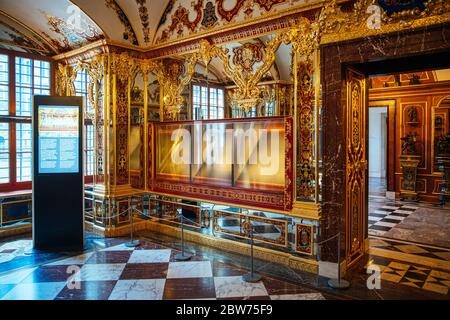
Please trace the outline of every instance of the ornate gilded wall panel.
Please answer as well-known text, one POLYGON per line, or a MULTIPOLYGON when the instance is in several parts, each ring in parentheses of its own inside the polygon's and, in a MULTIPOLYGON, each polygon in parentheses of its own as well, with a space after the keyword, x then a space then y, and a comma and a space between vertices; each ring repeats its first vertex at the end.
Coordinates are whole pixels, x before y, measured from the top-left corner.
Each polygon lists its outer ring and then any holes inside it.
POLYGON ((154 154, 154 128, 153 124, 149 123, 147 132, 148 136, 147 145, 147 186, 146 186, 148 190, 152 190, 153 188, 154 174, 153 162, 154 154))
POLYGON ((315 176, 314 151, 315 141, 314 137, 315 127, 315 115, 314 110, 315 88, 313 78, 314 72, 313 63, 310 58, 304 61, 298 62, 297 67, 297 81, 296 85, 297 95, 297 160, 296 164, 297 186, 296 195, 298 200, 305 201, 315 200, 315 191, 316 185, 315 176))
POLYGON ((94 159, 95 163, 94 168, 94 184, 100 184, 104 183, 104 130, 105 118, 103 100, 104 96, 102 84, 103 84, 105 68, 105 61, 104 56, 98 56, 86 66, 90 79, 88 86, 88 98, 94 112, 93 121, 95 138, 94 140, 95 152, 94 159))
POLYGON ((115 154, 117 166, 116 169, 116 185, 126 184, 129 183, 129 172, 128 149, 128 140, 129 132, 128 128, 129 124, 128 119, 129 115, 128 104, 128 81, 116 78, 116 135, 116 147, 115 154))
POLYGON ((358 260, 364 252, 365 226, 367 197, 366 188, 367 155, 366 146, 366 129, 367 121, 366 117, 367 101, 367 93, 366 80, 364 74, 348 69, 347 74, 346 94, 347 100, 346 119, 347 123, 346 142, 346 217, 346 225, 345 229, 346 237, 346 251, 347 267, 358 260))
POLYGON ((56 73, 56 94, 60 96, 68 96, 75 95, 76 93, 74 82, 76 78, 77 74, 77 70, 71 65, 58 63, 56 73))
POLYGON ((314 255, 314 225, 299 223, 295 223, 295 250, 300 253, 308 255, 314 255))
POLYGON ((450 21, 450 3, 446 0, 414 1, 389 1, 357 0, 353 6, 353 10, 341 10, 341 7, 337 5, 337 0, 333 0, 326 3, 320 14, 319 20, 323 34, 322 43, 332 43, 352 39, 413 29, 442 23, 450 21))
POLYGON ((213 230, 216 232, 234 236, 241 238, 249 239, 250 237, 245 227, 250 223, 253 227, 253 238, 259 242, 285 247, 288 247, 288 221, 279 219, 268 218, 263 216, 254 215, 218 210, 212 210, 212 216, 213 230))
POLYGON ((125 53, 120 54, 111 54, 111 69, 113 77, 113 103, 112 107, 113 125, 114 156, 115 170, 115 185, 125 185, 130 183, 129 160, 129 147, 130 125, 131 81, 136 71, 136 61, 125 53))

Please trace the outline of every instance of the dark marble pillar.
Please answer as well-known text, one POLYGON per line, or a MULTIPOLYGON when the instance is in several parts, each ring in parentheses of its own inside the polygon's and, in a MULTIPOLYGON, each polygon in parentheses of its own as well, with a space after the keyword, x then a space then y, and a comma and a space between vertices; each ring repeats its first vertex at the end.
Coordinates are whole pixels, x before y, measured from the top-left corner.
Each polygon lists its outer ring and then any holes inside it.
MULTIPOLYGON (((432 54, 447 53, 450 58, 450 24, 443 25, 416 30, 405 30, 391 34, 325 45, 321 45, 321 68, 323 100, 322 124, 323 128, 323 169, 322 192, 322 217, 320 223, 320 242, 335 236, 340 231, 345 232, 345 222, 346 160, 345 156, 346 138, 346 120, 345 69, 349 66, 355 66, 362 70, 369 70, 373 72, 374 68, 367 67, 376 62, 382 67, 385 60, 384 66, 392 65, 392 59, 402 58, 403 66, 408 67, 408 57, 422 56, 424 65, 432 65, 434 61, 429 61, 432 54)), ((321 248, 321 260, 326 261, 337 262, 337 238, 323 244, 321 248)), ((343 233, 341 257, 345 257, 346 251, 344 237, 343 233)), ((374 69, 380 72, 393 72, 388 70, 374 69)))

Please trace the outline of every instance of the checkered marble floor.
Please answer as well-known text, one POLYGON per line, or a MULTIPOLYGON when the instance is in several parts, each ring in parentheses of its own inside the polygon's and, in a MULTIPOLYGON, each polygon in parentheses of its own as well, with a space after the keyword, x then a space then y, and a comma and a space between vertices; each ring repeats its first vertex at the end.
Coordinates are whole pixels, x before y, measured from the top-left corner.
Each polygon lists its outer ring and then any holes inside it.
POLYGON ((430 258, 436 260, 450 262, 450 249, 436 247, 432 246, 416 244, 400 241, 390 240, 383 238, 384 239, 379 239, 375 237, 370 237, 369 242, 370 248, 376 248, 390 251, 394 253, 399 252, 397 253, 410 254, 416 256, 418 260, 422 257, 430 258))
POLYGON ((29 267, 6 273, 0 273, 0 300, 66 300, 70 299, 81 300, 145 300, 180 299, 267 299, 323 300, 324 296, 316 291, 290 283, 267 277, 256 283, 246 283, 240 277, 248 271, 221 262, 208 260, 196 255, 190 261, 182 262, 175 261, 174 256, 178 251, 148 242, 136 248, 129 248, 122 244, 96 251, 86 252, 80 255, 61 259, 35 267, 29 267))
POLYGON ((429 267, 406 263, 402 261, 397 261, 374 257, 364 268, 368 268, 371 266, 378 266, 381 273, 381 279, 383 280, 392 282, 441 294, 448 295, 450 286, 450 273, 440 270, 434 269, 429 267))
POLYGON ((370 259, 365 268, 374 265, 379 266, 381 273, 381 279, 392 282, 442 294, 449 295, 450 281, 450 269, 444 267, 449 266, 450 258, 450 249, 440 248, 435 247, 373 237, 369 238, 370 254, 370 259), (382 249, 381 253, 371 248, 378 249, 382 249), (429 263, 427 266, 424 259, 429 263))
POLYGON ((369 234, 381 236, 393 228, 400 223, 407 217, 412 213, 419 208, 419 207, 408 204, 394 203, 380 204, 380 206, 377 206, 378 202, 370 202, 368 220, 369 234))

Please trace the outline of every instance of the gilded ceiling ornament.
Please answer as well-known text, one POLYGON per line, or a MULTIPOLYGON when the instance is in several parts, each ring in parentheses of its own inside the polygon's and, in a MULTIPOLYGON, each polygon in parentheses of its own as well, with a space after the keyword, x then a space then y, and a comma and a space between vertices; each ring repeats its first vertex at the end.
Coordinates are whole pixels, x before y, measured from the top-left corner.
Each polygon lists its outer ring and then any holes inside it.
POLYGON ((132 76, 137 70, 136 61, 125 52, 119 54, 115 53, 110 54, 111 58, 111 70, 113 74, 115 74, 118 79, 122 81, 125 81, 132 77, 132 76))
POLYGON ((293 47, 295 51, 301 55, 306 57, 310 57, 316 49, 318 49, 320 42, 320 27, 318 23, 310 23, 308 19, 304 18, 295 28, 290 30, 287 36, 293 47))
POLYGON ((258 84, 274 63, 276 56, 276 52, 282 43, 288 44, 292 42, 295 49, 302 54, 310 55, 315 50, 319 42, 318 24, 311 24, 308 19, 304 18, 296 29, 292 29, 290 32, 279 33, 272 39, 266 43, 262 53, 255 53, 252 44, 243 45, 244 49, 235 51, 234 61, 233 66, 230 61, 231 57, 227 48, 223 48, 215 47, 205 40, 201 40, 198 52, 194 53, 191 58, 193 61, 202 60, 207 67, 212 57, 216 57, 221 60, 224 70, 225 75, 231 79, 239 87, 234 92, 233 100, 237 102, 239 106, 245 108, 248 112, 251 108, 259 105, 261 97, 261 93, 258 84), (260 61, 263 63, 253 71, 253 67, 256 61, 260 61))
POLYGON ((416 10, 423 11, 425 8, 425 2, 430 1, 428 0, 412 0, 402 1, 382 0, 377 0, 378 4, 385 10, 388 16, 390 16, 393 14, 402 12, 408 10, 413 10, 418 9, 416 10))
POLYGON ((199 58, 199 54, 193 54, 187 60, 187 67, 185 71, 184 61, 172 59, 167 59, 163 61, 153 61, 154 65, 151 72, 155 73, 163 95, 164 112, 168 115, 169 119, 176 119, 182 108, 184 103, 184 99, 182 95, 182 92, 184 88, 190 81, 195 71, 195 65, 199 58))
POLYGON ((62 96, 68 96, 76 94, 74 83, 77 73, 72 66, 58 63, 56 74, 56 91, 57 95, 62 96))
POLYGON ((159 67, 158 63, 152 60, 142 59, 144 60, 137 60, 137 70, 143 77, 144 81, 148 81, 148 76, 150 72, 155 72, 155 70, 159 67))
POLYGON ((255 64, 262 61, 263 57, 262 45, 258 43, 246 43, 238 47, 233 48, 233 63, 236 65, 240 65, 245 72, 252 72, 255 64))
POLYGON ((319 15, 318 22, 322 34, 321 43, 328 43, 342 41, 349 39, 359 38, 399 31, 403 30, 407 28, 412 29, 450 21, 450 2, 445 0, 422 1, 414 0, 407 2, 400 2, 390 3, 386 1, 376 0, 360 0, 356 1, 351 12, 344 12, 337 4, 337 0, 332 0, 326 4, 319 15), (376 8, 380 11, 379 24, 374 23, 370 23, 371 19, 378 14, 376 8))
POLYGON ((95 114, 99 112, 100 106, 100 98, 101 92, 98 88, 94 87, 99 84, 102 79, 105 69, 104 60, 104 55, 100 55, 95 58, 89 63, 84 66, 89 76, 88 91, 88 98, 90 103, 93 108, 95 114))

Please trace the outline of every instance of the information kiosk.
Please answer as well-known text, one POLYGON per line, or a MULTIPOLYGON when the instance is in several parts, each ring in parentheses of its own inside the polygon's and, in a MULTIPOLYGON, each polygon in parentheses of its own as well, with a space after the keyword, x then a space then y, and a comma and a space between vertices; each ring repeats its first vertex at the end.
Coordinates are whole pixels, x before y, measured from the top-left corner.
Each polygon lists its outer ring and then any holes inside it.
POLYGON ((68 250, 81 250, 84 246, 83 155, 83 108, 82 97, 68 97, 34 96, 33 121, 33 177, 32 181, 33 201, 33 243, 34 249, 63 251, 68 250))

